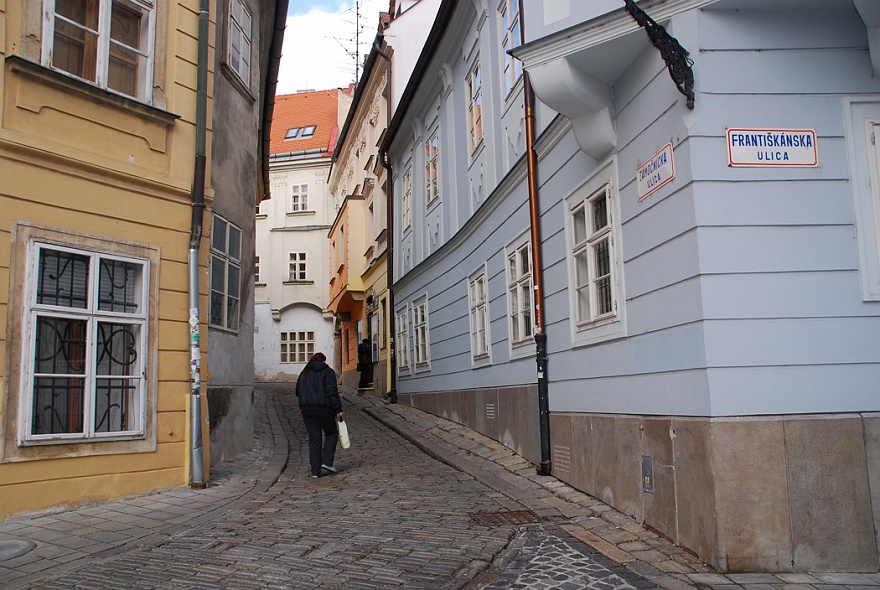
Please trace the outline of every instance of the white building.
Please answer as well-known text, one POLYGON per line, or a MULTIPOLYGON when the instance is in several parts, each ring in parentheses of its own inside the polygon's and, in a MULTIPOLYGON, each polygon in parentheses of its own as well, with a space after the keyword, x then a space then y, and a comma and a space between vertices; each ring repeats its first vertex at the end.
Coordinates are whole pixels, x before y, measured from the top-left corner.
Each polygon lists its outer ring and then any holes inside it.
POLYGON ((328 187, 328 174, 337 136, 351 101, 351 94, 342 88, 278 96, 275 105, 270 150, 270 180, 272 199, 261 203, 256 216, 255 323, 254 333, 255 381, 292 381, 314 352, 321 351, 327 356, 329 365, 336 367, 333 350, 333 318, 325 311, 329 298, 329 249, 327 235, 336 213, 328 187))

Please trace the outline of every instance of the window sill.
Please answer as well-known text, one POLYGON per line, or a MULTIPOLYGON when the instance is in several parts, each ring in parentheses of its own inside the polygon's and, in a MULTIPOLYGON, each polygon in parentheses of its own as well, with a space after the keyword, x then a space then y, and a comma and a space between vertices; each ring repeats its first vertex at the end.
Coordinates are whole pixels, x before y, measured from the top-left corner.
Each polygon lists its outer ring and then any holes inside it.
POLYGON ((224 76, 232 85, 250 104, 254 104, 256 102, 256 98, 255 98, 246 84, 241 78, 237 72, 230 67, 227 63, 223 62, 219 68, 224 76))
POLYGON ((315 281, 311 280, 288 280, 283 282, 284 285, 311 285, 315 284, 315 281))
POLYGON ((298 217, 315 215, 316 212, 313 210, 304 210, 302 211, 290 211, 286 213, 286 216, 291 217, 298 217))
POLYGON ((96 102, 135 114, 156 124, 170 128, 180 116, 168 112, 132 98, 103 89, 67 74, 48 68, 15 55, 6 56, 6 62, 10 72, 30 77, 50 86, 60 89, 66 92, 84 97, 89 101, 96 102))

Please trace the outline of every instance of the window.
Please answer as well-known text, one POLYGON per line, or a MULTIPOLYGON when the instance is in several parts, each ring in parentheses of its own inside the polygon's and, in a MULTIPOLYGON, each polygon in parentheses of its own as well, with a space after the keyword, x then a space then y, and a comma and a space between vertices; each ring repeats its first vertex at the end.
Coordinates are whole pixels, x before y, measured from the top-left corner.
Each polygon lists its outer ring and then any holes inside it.
POLYGON ((398 312, 396 319, 396 336, 395 349, 398 371, 398 375, 409 371, 410 366, 409 345, 409 329, 408 322, 407 311, 405 308, 398 312))
POLYGON ((295 127, 289 128, 285 136, 285 140, 301 139, 313 137, 316 129, 316 125, 308 125, 303 127, 295 127))
POLYGON ((228 64, 249 87, 250 80, 251 50, 251 16, 241 0, 230 0, 229 15, 230 13, 228 52, 228 64))
POLYGON ((315 354, 315 331, 292 331, 288 332, 281 332, 280 337, 280 363, 296 363, 303 364, 307 363, 313 354, 315 354))
POLYGON ((878 139, 880 132, 880 104, 875 97, 846 99, 845 120, 845 132, 851 181, 850 185, 854 202, 856 238, 859 249, 859 262, 862 297, 865 301, 880 301, 880 147, 878 139))
POLYGON ((504 66, 504 81, 506 94, 510 92, 522 75, 522 63, 508 53, 521 44, 519 5, 519 0, 503 0, 500 9, 502 21, 502 43, 504 66))
POLYGON ((89 440, 142 437, 145 433, 146 405, 146 376, 149 261, 142 259, 99 253, 32 241, 28 254, 31 261, 26 313, 28 318, 23 366, 27 367, 19 434, 20 442, 78 442, 89 440))
POLYGON ((259 256, 255 256, 255 269, 254 273, 255 283, 259 284, 260 282, 260 258, 259 256))
POLYGON ((531 296, 532 289, 531 274, 531 252, 529 244, 524 244, 508 254, 508 265, 507 263, 510 334, 511 343, 515 346, 526 344, 533 335, 532 305, 531 296))
POLYGON ((291 252, 289 255, 288 281, 307 281, 307 273, 306 252, 291 252))
POLYGON ((616 190, 617 183, 616 160, 612 158, 564 201, 570 216, 566 221, 566 239, 569 244, 568 256, 571 312, 569 313, 572 344, 585 345, 625 336, 626 326, 623 263, 620 259, 620 231, 618 202, 616 190))
POLYGON ((309 190, 309 184, 304 184, 298 185, 294 184, 291 188, 292 195, 291 200, 291 212, 300 212, 308 210, 309 200, 308 196, 309 190))
POLYGON ((211 254, 211 292, 209 325, 237 332, 239 326, 241 230, 221 217, 215 214, 213 224, 211 254))
POLYGON ((488 336, 489 330, 489 318, 487 306, 487 283, 485 271, 480 271, 476 276, 472 276, 469 280, 469 298, 471 343, 472 359, 477 360, 486 358, 489 354, 488 336))
POLYGON ((472 154, 482 142, 483 137, 482 118, 482 97, 480 67, 478 62, 470 73, 467 80, 468 94, 468 117, 470 148, 472 154))
POLYGON ((62 71, 106 89, 147 102, 151 102, 153 57, 155 29, 155 6, 151 1, 133 0, 45 0, 43 7, 43 38, 52 41, 42 44, 42 63, 48 67, 62 71))
POLYGON ((616 306, 613 271, 613 244, 611 230, 610 184, 606 184, 590 195, 572 211, 572 219, 573 239, 572 254, 575 266, 575 289, 577 320, 579 326, 614 314, 616 306))
POLYGON ((403 186, 402 197, 402 225, 403 229, 411 228, 411 212, 412 190, 412 170, 410 167, 404 174, 402 181, 403 186))
POLYGON ((435 131, 425 143, 425 164, 426 202, 429 203, 439 196, 438 187, 438 135, 435 131))
POLYGON ((428 323, 428 318, 427 301, 425 297, 420 300, 413 303, 413 322, 414 344, 414 360, 417 367, 423 367, 429 364, 430 359, 429 350, 428 323))

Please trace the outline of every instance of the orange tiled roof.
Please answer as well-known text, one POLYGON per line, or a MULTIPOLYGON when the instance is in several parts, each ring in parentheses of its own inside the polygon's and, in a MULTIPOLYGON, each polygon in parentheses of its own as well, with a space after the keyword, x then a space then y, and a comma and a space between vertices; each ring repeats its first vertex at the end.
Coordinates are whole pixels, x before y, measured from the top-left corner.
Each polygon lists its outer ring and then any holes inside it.
POLYGON ((270 154, 278 154, 323 148, 325 157, 332 153, 338 132, 337 114, 338 106, 338 89, 333 89, 276 96, 270 138, 270 154), (315 126, 314 136, 296 139, 285 139, 288 130, 295 127, 315 126))

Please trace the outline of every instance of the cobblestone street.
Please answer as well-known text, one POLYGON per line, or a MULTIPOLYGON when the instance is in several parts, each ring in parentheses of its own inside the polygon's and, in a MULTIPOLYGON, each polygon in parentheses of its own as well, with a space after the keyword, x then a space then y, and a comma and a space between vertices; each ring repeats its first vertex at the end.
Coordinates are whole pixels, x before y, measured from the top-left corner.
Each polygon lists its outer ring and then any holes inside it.
MULTIPOLYGON (((351 449, 337 451, 338 474, 309 479, 305 433, 293 396, 267 386, 256 393, 257 434, 255 448, 244 457, 216 468, 208 490, 174 489, 102 504, 16 516, 0 523, 0 588, 12 589, 288 588, 561 589, 628 590, 661 587, 671 590, 728 583, 727 589, 759 590, 718 574, 595 500, 549 478, 537 478, 528 463, 490 441, 435 417, 350 392, 346 394, 346 417, 354 443, 351 449), (602 538, 615 531, 618 545, 602 538)), ((848 579, 852 585, 877 586, 876 575, 848 579)))

